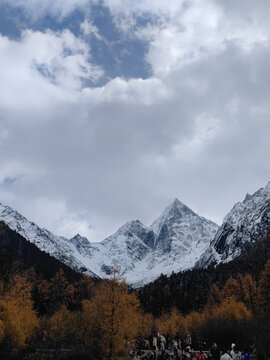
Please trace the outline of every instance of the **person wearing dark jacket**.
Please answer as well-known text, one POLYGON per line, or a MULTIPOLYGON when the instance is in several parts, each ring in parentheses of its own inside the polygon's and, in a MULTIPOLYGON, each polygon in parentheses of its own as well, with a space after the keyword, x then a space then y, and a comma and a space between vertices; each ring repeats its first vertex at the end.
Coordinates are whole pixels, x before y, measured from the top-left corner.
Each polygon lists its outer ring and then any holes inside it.
POLYGON ((213 344, 210 351, 211 357, 214 360, 219 360, 220 358, 220 350, 218 348, 216 343, 213 343, 213 344))

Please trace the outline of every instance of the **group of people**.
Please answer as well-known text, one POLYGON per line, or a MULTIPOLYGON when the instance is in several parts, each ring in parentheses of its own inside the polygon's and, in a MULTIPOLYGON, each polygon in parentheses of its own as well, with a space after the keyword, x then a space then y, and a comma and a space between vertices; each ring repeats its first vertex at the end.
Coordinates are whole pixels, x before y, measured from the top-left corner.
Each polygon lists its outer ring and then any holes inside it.
POLYGON ((157 355, 158 354, 172 353, 176 358, 180 349, 191 349, 192 341, 190 334, 186 336, 185 340, 181 339, 177 332, 176 337, 172 338, 168 335, 165 336, 159 333, 157 333, 147 339, 140 337, 137 338, 135 349, 136 350, 132 349, 133 353, 135 352, 135 355, 139 354, 143 351, 147 351, 147 355, 153 353, 156 359, 157 355))
POLYGON ((172 360, 173 359, 192 359, 191 352, 192 354, 192 339, 190 335, 186 335, 185 339, 181 339, 178 333, 176 335, 173 339, 168 335, 165 336, 159 333, 157 333, 147 339, 143 339, 142 337, 138 337, 134 348, 132 348, 130 353, 131 357, 151 360, 164 359, 172 360))
POLYGON ((192 347, 192 339, 190 335, 187 335, 183 340, 178 334, 173 338, 157 333, 151 337, 146 339, 140 337, 137 339, 135 347, 131 349, 130 356, 134 359, 140 358, 146 360, 213 360, 257 360, 256 353, 256 347, 254 344, 248 351, 240 351, 237 346, 233 343, 230 350, 219 349, 216 343, 213 343, 210 350, 206 350, 206 343, 202 341, 199 345, 199 351, 195 351, 192 347))
POLYGON ((256 345, 254 344, 248 349, 241 351, 240 350, 236 345, 237 344, 232 343, 231 348, 230 350, 226 351, 222 351, 222 355, 220 357, 220 353, 217 347, 217 344, 213 344, 212 350, 212 354, 215 354, 215 358, 213 355, 213 360, 257 360, 257 354, 256 345))

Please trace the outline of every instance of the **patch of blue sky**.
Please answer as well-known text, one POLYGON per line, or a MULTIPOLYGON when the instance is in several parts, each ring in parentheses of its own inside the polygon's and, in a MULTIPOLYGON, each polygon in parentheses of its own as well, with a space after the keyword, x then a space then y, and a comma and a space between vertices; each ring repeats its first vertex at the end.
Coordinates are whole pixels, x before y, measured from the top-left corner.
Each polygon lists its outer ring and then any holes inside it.
POLYGON ((4 4, 0 4, 0 33, 11 38, 19 38, 22 31, 26 29, 30 29, 34 31, 39 31, 43 32, 49 29, 52 31, 60 31, 64 29, 68 29, 77 36, 79 36, 81 32, 80 27, 81 22, 84 20, 84 15, 82 11, 78 10, 73 11, 70 16, 63 18, 58 18, 48 15, 35 19, 33 18, 19 7, 15 7, 8 5, 4 4))
POLYGON ((118 76, 123 77, 127 79, 132 78, 148 78, 151 74, 151 69, 145 60, 145 56, 148 50, 148 43, 139 39, 128 33, 123 33, 114 23, 111 14, 107 8, 100 6, 92 6, 90 22, 98 29, 99 37, 96 37, 93 33, 88 36, 92 50, 91 52, 94 63, 102 66, 106 74, 107 78, 114 78, 118 76))
POLYGON ((21 30, 27 27, 26 24, 26 20, 24 16, 19 9, 8 5, 0 4, 0 32, 2 35, 7 36, 12 39, 20 38, 21 30))
MULTIPOLYGON (((52 31, 61 31, 68 28, 75 36, 83 37, 85 41, 89 43, 91 50, 91 63, 102 67, 104 71, 104 76, 98 82, 86 81, 85 85, 92 86, 99 86, 104 84, 110 79, 117 77, 122 77, 126 79, 135 78, 147 78, 151 76, 151 69, 145 60, 145 56, 148 50, 148 46, 147 42, 140 40, 132 33, 123 33, 114 23, 108 8, 98 5, 93 6, 90 12, 85 13, 80 10, 75 10, 67 17, 60 19, 47 15, 35 21, 18 7, 14 7, 2 4, 0 7, 0 33, 13 39, 18 39, 22 31, 26 29, 31 29, 34 31, 45 31, 49 29, 52 31), (85 19, 97 28, 99 36, 97 37, 93 32, 86 35, 82 32, 81 25, 85 19)), ((138 27, 145 24, 151 20, 145 17, 138 20, 138 27)))
POLYGON ((1 185, 4 186, 10 186, 17 182, 19 182, 21 180, 22 176, 17 176, 19 177, 5 177, 4 180, 3 180, 1 185))

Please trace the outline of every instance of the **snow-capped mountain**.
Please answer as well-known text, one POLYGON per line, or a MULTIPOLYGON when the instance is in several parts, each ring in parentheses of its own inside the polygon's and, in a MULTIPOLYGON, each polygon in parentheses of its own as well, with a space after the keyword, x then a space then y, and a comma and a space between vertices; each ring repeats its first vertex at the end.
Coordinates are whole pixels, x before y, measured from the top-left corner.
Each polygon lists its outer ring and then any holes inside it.
MULTIPOLYGON (((200 216, 195 213, 185 205, 176 199, 172 204, 168 206, 159 218, 148 228, 138 221, 133 221, 126 224, 114 234, 100 243, 107 249, 104 264, 101 270, 105 272, 115 264, 120 266, 123 276, 127 278, 128 282, 139 285, 147 283, 158 277, 161 273, 166 274, 192 268, 203 252, 209 245, 215 234, 218 228, 216 224, 200 216)), ((93 268, 93 271, 102 277, 104 276, 97 268, 93 268)))
POLYGON ((86 269, 83 263, 82 263, 75 257, 67 239, 63 237, 57 236, 45 229, 38 227, 35 223, 31 222, 19 213, 11 208, 0 203, 0 221, 2 221, 12 229, 24 237, 25 239, 34 244, 41 250, 51 255, 63 263, 73 268, 78 271, 84 271, 88 270, 89 275, 95 276, 90 269, 86 269))
POLYGON ((261 188, 252 195, 247 194, 243 202, 236 203, 233 208, 224 219, 223 223, 219 229, 210 245, 200 258, 195 267, 206 267, 211 264, 217 264, 221 262, 228 262, 236 258, 248 248, 254 244, 257 240, 262 238, 270 228, 270 181, 265 188, 261 188))
POLYGON ((218 228, 216 224, 198 215, 188 207, 177 199, 168 207, 167 207, 160 217, 154 221, 150 228, 156 235, 156 240, 154 246, 155 250, 161 253, 171 252, 179 254, 179 258, 189 254, 189 258, 192 256, 196 257, 207 244, 208 244, 209 238, 213 238, 218 228))
POLYGON ((124 225, 114 234, 99 243, 92 243, 78 234, 70 239, 55 235, 31 222, 10 207, 0 204, 0 220, 4 221, 9 227, 17 232, 41 249, 66 264, 77 270, 101 277, 107 277, 111 275, 113 268, 119 267, 122 275, 131 284, 143 285, 157 278, 161 273, 168 274, 193 267, 200 256, 208 247, 218 228, 216 224, 198 215, 185 205, 176 199, 149 228, 137 220, 128 222, 124 225))

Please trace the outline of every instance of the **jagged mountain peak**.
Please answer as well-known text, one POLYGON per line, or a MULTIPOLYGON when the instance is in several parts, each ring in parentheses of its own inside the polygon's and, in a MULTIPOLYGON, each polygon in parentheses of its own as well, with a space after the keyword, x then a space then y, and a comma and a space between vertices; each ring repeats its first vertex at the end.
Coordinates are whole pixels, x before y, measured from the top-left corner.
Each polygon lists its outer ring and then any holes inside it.
POLYGON ((166 208, 164 211, 164 213, 169 212, 176 209, 183 212, 187 214, 190 213, 194 214, 194 211, 189 207, 177 198, 175 198, 166 208))
POLYGON ((71 240, 75 239, 73 240, 87 239, 89 241, 86 237, 81 235, 78 233, 71 238, 69 239, 71 240))
POLYGON ((234 205, 232 209, 225 217, 221 226, 215 236, 208 249, 202 255, 196 265, 198 267, 206 267, 211 264, 217 264, 221 262, 227 262, 233 260, 250 247, 259 239, 263 237, 270 228, 270 182, 268 182, 265 187, 255 191, 252 195, 247 194, 243 202, 239 202, 234 205))
POLYGON ((164 225, 170 226, 176 223, 181 223, 193 217, 200 217, 194 211, 182 202, 175 198, 173 202, 169 204, 158 218, 154 221, 150 227, 157 235, 161 232, 164 225))
POLYGON ((147 227, 142 223, 138 220, 129 221, 122 226, 112 235, 103 240, 101 244, 105 246, 111 253, 127 251, 131 257, 136 259, 140 258, 143 259, 146 254, 153 248, 155 240, 155 236, 152 230, 147 227))
POLYGON ((96 274, 101 277, 110 276, 112 269, 117 263, 120 267, 122 274, 129 283, 144 284, 158 277, 161 273, 169 274, 173 271, 177 272, 184 269, 192 268, 198 257, 213 238, 217 226, 210 221, 198 215, 176 198, 172 202, 156 221, 160 227, 160 231, 154 231, 153 227, 148 227, 138 220, 129 221, 119 228, 115 233, 99 243, 92 243, 85 237, 78 234, 69 239, 55 235, 45 229, 41 229, 35 224, 30 222, 19 213, 8 207, 0 204, 0 219, 13 229, 19 233, 29 241, 34 243, 40 248, 76 270, 96 274))
POLYGON ((193 212, 189 207, 177 198, 176 197, 173 201, 168 207, 174 208, 178 208, 179 209, 193 212))
POLYGON ((124 230, 131 231, 135 231, 141 228, 146 228, 146 227, 141 221, 137 220, 131 220, 127 222, 123 225, 123 226, 119 228, 119 231, 126 231, 124 230))
POLYGON ((252 194, 247 193, 243 202, 238 202, 234 205, 232 209, 224 218, 223 223, 228 222, 232 224, 236 225, 239 220, 239 218, 253 212, 260 211, 261 206, 270 199, 270 182, 268 182, 265 187, 263 187, 259 189, 252 194))
POLYGON ((91 244, 89 240, 84 236, 79 235, 81 234, 77 234, 68 240, 72 243, 78 248, 82 246, 89 246, 91 244))
POLYGON ((115 234, 112 235, 108 237, 102 241, 103 244, 108 243, 106 242, 111 241, 112 237, 116 237, 121 235, 123 236, 122 238, 123 240, 125 236, 132 237, 132 236, 139 237, 142 232, 149 231, 149 230, 143 223, 138 220, 132 220, 127 222, 118 229, 115 234))
POLYGON ((251 195, 248 193, 247 193, 243 202, 247 202, 247 201, 251 200, 252 196, 253 195, 251 195))

